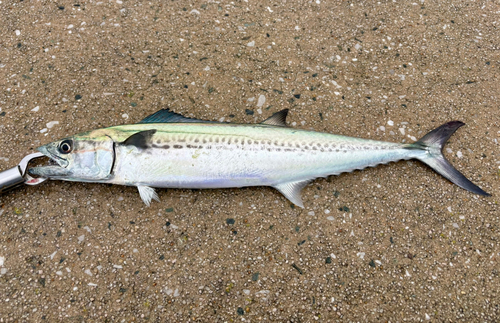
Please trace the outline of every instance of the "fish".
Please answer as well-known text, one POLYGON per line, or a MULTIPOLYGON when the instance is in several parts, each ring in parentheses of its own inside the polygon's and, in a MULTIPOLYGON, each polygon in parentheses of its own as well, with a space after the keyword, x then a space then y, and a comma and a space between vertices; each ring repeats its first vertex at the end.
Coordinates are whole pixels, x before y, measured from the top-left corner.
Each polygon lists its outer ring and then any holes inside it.
POLYGON ((261 123, 251 124, 226 123, 189 118, 168 109, 163 109, 134 124, 114 126, 85 132, 43 145, 37 149, 50 159, 50 165, 29 168, 29 174, 53 180, 116 184, 137 187, 142 200, 148 207, 153 199, 160 201, 154 188, 210 189, 261 186, 274 187, 295 205, 304 208, 301 196, 302 189, 316 178, 330 176, 396 161, 414 159, 419 160, 453 183, 470 192, 484 196, 490 195, 469 180, 448 162, 442 152, 443 147, 453 133, 465 123, 458 121, 450 121, 431 131, 414 143, 397 143, 364 139, 287 127, 286 120, 289 110, 285 109, 275 113, 261 123))

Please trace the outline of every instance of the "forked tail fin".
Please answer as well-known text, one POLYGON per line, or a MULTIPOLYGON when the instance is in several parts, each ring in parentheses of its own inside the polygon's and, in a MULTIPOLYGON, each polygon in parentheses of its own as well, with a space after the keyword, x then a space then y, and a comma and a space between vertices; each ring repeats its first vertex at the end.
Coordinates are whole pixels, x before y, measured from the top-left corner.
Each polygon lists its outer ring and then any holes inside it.
POLYGON ((464 125, 464 123, 457 121, 451 121, 433 130, 427 134, 418 141, 407 145, 406 148, 411 149, 422 149, 426 151, 425 157, 417 158, 429 166, 434 170, 455 184, 468 191, 485 196, 491 196, 469 180, 449 163, 445 158, 442 152, 443 147, 453 133, 460 127, 464 125))

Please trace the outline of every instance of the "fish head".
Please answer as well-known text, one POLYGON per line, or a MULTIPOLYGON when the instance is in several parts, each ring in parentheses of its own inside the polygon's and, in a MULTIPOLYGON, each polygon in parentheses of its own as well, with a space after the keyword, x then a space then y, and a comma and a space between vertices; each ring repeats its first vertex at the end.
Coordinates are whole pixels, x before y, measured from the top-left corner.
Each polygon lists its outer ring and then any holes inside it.
POLYGON ((65 138, 45 145, 37 148, 39 151, 50 159, 50 165, 34 167, 29 169, 30 174, 47 178, 54 179, 72 181, 84 181, 88 182, 101 181, 109 177, 112 171, 115 156, 114 149, 114 141, 108 136, 102 136, 96 137, 88 134, 84 134, 65 138))

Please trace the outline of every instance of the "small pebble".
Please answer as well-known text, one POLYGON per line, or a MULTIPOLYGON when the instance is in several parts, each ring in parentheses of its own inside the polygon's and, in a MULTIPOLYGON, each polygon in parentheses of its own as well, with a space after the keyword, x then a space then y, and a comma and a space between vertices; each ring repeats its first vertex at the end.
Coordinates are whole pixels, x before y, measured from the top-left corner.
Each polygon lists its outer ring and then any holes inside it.
POLYGON ((260 95, 258 99, 257 107, 258 105, 258 107, 262 107, 265 104, 266 100, 265 96, 264 95, 260 95))

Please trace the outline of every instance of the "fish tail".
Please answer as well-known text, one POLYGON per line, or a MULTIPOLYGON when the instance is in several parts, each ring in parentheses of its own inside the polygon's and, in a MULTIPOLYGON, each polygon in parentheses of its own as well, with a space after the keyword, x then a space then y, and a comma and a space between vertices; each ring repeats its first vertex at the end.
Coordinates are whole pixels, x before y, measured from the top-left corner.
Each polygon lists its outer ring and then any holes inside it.
POLYGON ((442 152, 443 147, 454 132, 459 128, 465 124, 459 121, 452 121, 442 125, 428 133, 416 142, 405 146, 406 149, 412 149, 425 150, 426 154, 416 158, 431 167, 435 171, 453 183, 464 189, 479 195, 490 196, 489 194, 473 183, 469 180, 449 163, 445 158, 442 152))

